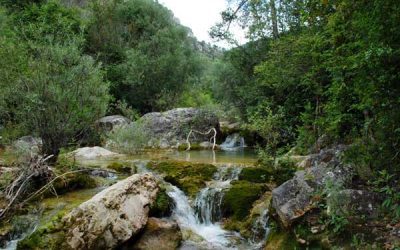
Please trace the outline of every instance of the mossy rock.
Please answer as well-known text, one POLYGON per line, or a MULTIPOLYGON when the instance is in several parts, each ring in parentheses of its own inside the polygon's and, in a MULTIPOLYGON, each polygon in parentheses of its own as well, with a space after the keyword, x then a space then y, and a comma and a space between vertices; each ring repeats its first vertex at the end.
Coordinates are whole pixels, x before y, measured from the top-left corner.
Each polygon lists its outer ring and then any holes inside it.
POLYGON ((286 249, 301 249, 297 241, 296 242, 296 238, 291 232, 279 231, 275 229, 274 229, 269 233, 268 237, 264 250, 286 249))
POLYGON ((83 172, 80 172, 76 173, 71 173, 66 175, 62 178, 57 179, 53 184, 54 187, 58 195, 59 194, 63 194, 72 191, 82 189, 87 189, 94 188, 98 185, 97 184, 96 180, 88 174, 83 172))
POLYGON ((167 217, 171 215, 174 204, 173 200, 167 194, 165 189, 164 188, 160 188, 155 201, 150 207, 149 217, 156 217, 158 218, 167 217))
POLYGON ((206 186, 206 182, 212 180, 213 175, 217 171, 217 167, 211 164, 197 163, 184 162, 176 161, 172 161, 154 162, 155 161, 148 163, 147 167, 152 170, 157 172, 163 174, 165 181, 169 182, 183 190, 188 196, 194 197, 200 190, 206 186))
POLYGON ((266 185, 254 183, 246 181, 233 181, 231 187, 225 192, 222 207, 223 205, 224 216, 238 221, 243 220, 248 216, 253 205, 253 203, 261 197, 267 189, 266 185))
POLYGON ((242 180, 257 183, 265 183, 269 181, 271 174, 266 168, 258 167, 249 167, 247 168, 243 168, 239 176, 239 180, 242 180))
POLYGON ((46 249, 52 250, 59 249, 68 249, 65 239, 65 233, 63 227, 62 219, 65 214, 64 210, 60 212, 51 218, 50 221, 42 225, 31 234, 26 237, 22 240, 18 242, 17 250, 22 250, 35 249, 33 250, 46 249))
POLYGON ((107 168, 114 170, 119 173, 128 174, 133 174, 137 171, 131 167, 126 165, 119 162, 113 162, 108 165, 107 168))

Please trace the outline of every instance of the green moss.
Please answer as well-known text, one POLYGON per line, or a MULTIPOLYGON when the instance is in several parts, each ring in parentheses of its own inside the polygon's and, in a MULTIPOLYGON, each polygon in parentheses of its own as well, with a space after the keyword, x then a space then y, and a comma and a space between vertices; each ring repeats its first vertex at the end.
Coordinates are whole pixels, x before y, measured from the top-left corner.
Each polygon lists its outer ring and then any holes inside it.
POLYGON ((61 211, 51 218, 50 221, 40 226, 39 228, 19 242, 18 241, 17 250, 38 249, 66 249, 67 247, 65 244, 65 232, 63 231, 63 227, 62 218, 66 212, 61 211))
POLYGON ((270 176, 270 172, 267 169, 259 167, 251 167, 247 168, 243 168, 239 176, 239 180, 241 180, 258 183, 265 183, 269 180, 270 176))
POLYGON ((158 193, 155 202, 150 206, 150 210, 149 215, 151 217, 158 217, 158 218, 170 216, 172 211, 173 205, 173 201, 167 194, 165 189, 161 188, 158 193))
POLYGON ((300 249, 295 236, 292 233, 284 231, 279 231, 275 229, 273 229, 270 233, 267 240, 265 249, 264 250, 286 249, 300 249))
MULTIPOLYGON (((19 242, 17 249, 38 249, 56 249, 54 250, 63 249, 70 249, 66 244, 65 237, 65 230, 62 218, 74 208, 78 206, 82 203, 88 200, 100 190, 96 189, 86 189, 73 192, 70 192, 57 198, 53 197, 42 200, 40 204, 44 211, 39 222, 38 228, 32 233, 19 242)), ((37 205, 32 205, 32 209, 37 209, 37 205)), ((21 227, 19 223, 17 227, 21 227)))
POLYGON ((97 185, 97 181, 86 173, 82 172, 77 172, 79 173, 71 173, 66 175, 62 178, 57 179, 53 184, 54 187, 57 192, 57 194, 63 194, 72 191, 82 189, 86 189, 95 188, 97 185))
POLYGON ((210 181, 217 170, 215 166, 210 164, 196 163, 173 161, 164 161, 162 162, 151 162, 146 166, 150 169, 164 175, 164 179, 172 184, 177 186, 190 196, 194 197, 200 190, 206 186, 206 181, 210 181))
POLYGON ((132 174, 137 171, 135 171, 130 167, 123 164, 119 162, 113 162, 106 167, 113 170, 114 170, 119 173, 132 174))
POLYGON ((226 191, 224 196, 223 203, 223 208, 225 216, 232 218, 234 220, 244 220, 249 214, 252 207, 253 203, 261 197, 266 190, 266 186, 262 184, 258 184, 245 181, 233 181, 231 188, 226 191))

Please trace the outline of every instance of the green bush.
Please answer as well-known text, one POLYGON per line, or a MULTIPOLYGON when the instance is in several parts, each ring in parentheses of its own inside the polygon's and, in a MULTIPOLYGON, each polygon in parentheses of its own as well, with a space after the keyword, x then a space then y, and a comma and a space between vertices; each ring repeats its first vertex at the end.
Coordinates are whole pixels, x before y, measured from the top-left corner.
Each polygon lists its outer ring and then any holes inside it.
POLYGON ((107 139, 107 146, 118 152, 129 154, 134 154, 145 149, 150 138, 149 133, 146 127, 142 122, 137 121, 128 125, 116 128, 106 135, 107 139))

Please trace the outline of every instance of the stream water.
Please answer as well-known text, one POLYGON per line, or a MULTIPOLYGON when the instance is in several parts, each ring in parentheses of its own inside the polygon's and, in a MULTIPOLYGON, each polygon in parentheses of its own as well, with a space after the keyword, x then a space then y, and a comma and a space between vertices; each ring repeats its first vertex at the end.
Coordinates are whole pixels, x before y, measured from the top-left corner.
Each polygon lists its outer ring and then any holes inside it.
MULTIPOLYGON (((203 249, 215 250, 224 249, 261 249, 269 231, 268 226, 268 216, 267 211, 254 220, 252 227, 252 237, 249 239, 245 239, 238 233, 222 229, 222 205, 224 190, 229 188, 233 180, 237 180, 240 172, 242 168, 254 164, 255 160, 255 156, 253 152, 247 151, 230 151, 226 152, 222 151, 216 152, 209 151, 187 152, 173 152, 168 151, 155 154, 146 154, 133 157, 128 157, 122 160, 134 164, 139 172, 148 172, 145 166, 149 159, 163 159, 167 158, 179 160, 187 160, 192 162, 213 163, 218 167, 218 171, 213 175, 213 180, 207 183, 206 187, 199 192, 195 199, 191 200, 177 187, 167 183, 167 194, 174 200, 175 206, 171 217, 178 223, 182 231, 184 240, 181 247, 182 250, 203 249)), ((78 202, 82 202, 88 199, 100 190, 97 189, 73 192, 57 198, 49 199, 43 202, 47 204, 46 214, 42 214, 40 221, 43 221, 48 216, 57 211, 58 206, 72 206, 78 202)), ((91 165, 100 166, 109 164, 109 160, 96 160, 81 162, 84 165, 91 165)), ((6 249, 12 250, 16 248, 17 240, 9 242, 6 249)))

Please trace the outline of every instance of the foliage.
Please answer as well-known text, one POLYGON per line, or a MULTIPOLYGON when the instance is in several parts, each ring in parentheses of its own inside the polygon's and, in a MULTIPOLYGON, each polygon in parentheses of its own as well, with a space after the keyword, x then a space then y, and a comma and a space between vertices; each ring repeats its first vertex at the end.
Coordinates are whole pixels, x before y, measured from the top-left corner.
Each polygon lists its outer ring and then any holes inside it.
POLYGON ((4 98, 1 104, 7 112, 4 117, 12 123, 22 125, 26 130, 38 135, 43 141, 42 150, 44 154, 58 155, 60 148, 66 146, 75 140, 83 130, 104 114, 108 100, 108 85, 103 79, 103 73, 100 66, 91 57, 82 55, 81 46, 81 24, 76 13, 72 10, 66 8, 56 2, 51 1, 41 5, 30 5, 15 14, 16 32, 7 32, 5 39, 1 39, 0 54, 9 60, 0 62, 5 64, 1 69, 3 77, 0 81, 1 92, 4 98), (17 37, 23 38, 16 42, 17 37), (15 56, 9 53, 17 53, 15 56))
POLYGON ((129 154, 134 154, 140 151, 144 150, 149 140, 149 134, 146 128, 145 123, 137 121, 128 125, 115 128, 107 134, 107 146, 119 152, 129 154))
POLYGON ((343 200, 343 195, 340 194, 340 191, 343 190, 343 183, 335 181, 329 178, 325 181, 325 186, 322 193, 326 203, 327 213, 328 217, 326 223, 329 227, 330 226, 335 234, 340 234, 345 231, 346 227, 349 223, 347 216, 349 215, 347 211, 342 208, 343 200))
MULTIPOLYGON (((399 177, 400 154, 398 149, 400 116, 399 111, 399 69, 400 65, 399 28, 398 24, 400 5, 394 0, 385 1, 379 0, 299 1, 231 1, 231 6, 221 15, 222 21, 211 32, 216 36, 231 41, 227 28, 237 23, 246 30, 251 41, 228 51, 222 56, 220 71, 220 82, 214 89, 223 88, 215 96, 219 95, 240 110, 244 120, 264 138, 266 146, 260 156, 266 165, 271 165, 275 157, 296 144, 301 153, 309 153, 313 146, 322 135, 330 139, 332 143, 353 144, 346 156, 348 162, 355 166, 358 176, 365 181, 369 179, 375 180, 379 179, 378 171, 385 170, 395 179, 399 177)), ((396 190, 396 183, 390 182, 387 186, 396 190)))
POLYGON ((87 49, 89 53, 97 55, 104 64, 107 72, 107 79, 111 81, 111 92, 116 99, 123 101, 133 108, 142 112, 171 108, 174 103, 170 100, 177 100, 191 78, 196 76, 200 69, 194 49, 194 39, 190 37, 187 29, 176 22, 171 12, 157 2, 151 0, 125 1, 117 1, 94 1, 92 8, 93 18, 88 28, 87 43, 87 49))
POLYGON ((390 174, 387 170, 383 170, 378 172, 378 177, 373 181, 373 185, 376 187, 377 191, 383 193, 386 197, 382 204, 383 208, 387 210, 397 221, 400 220, 400 197, 398 181, 394 174, 390 174))

